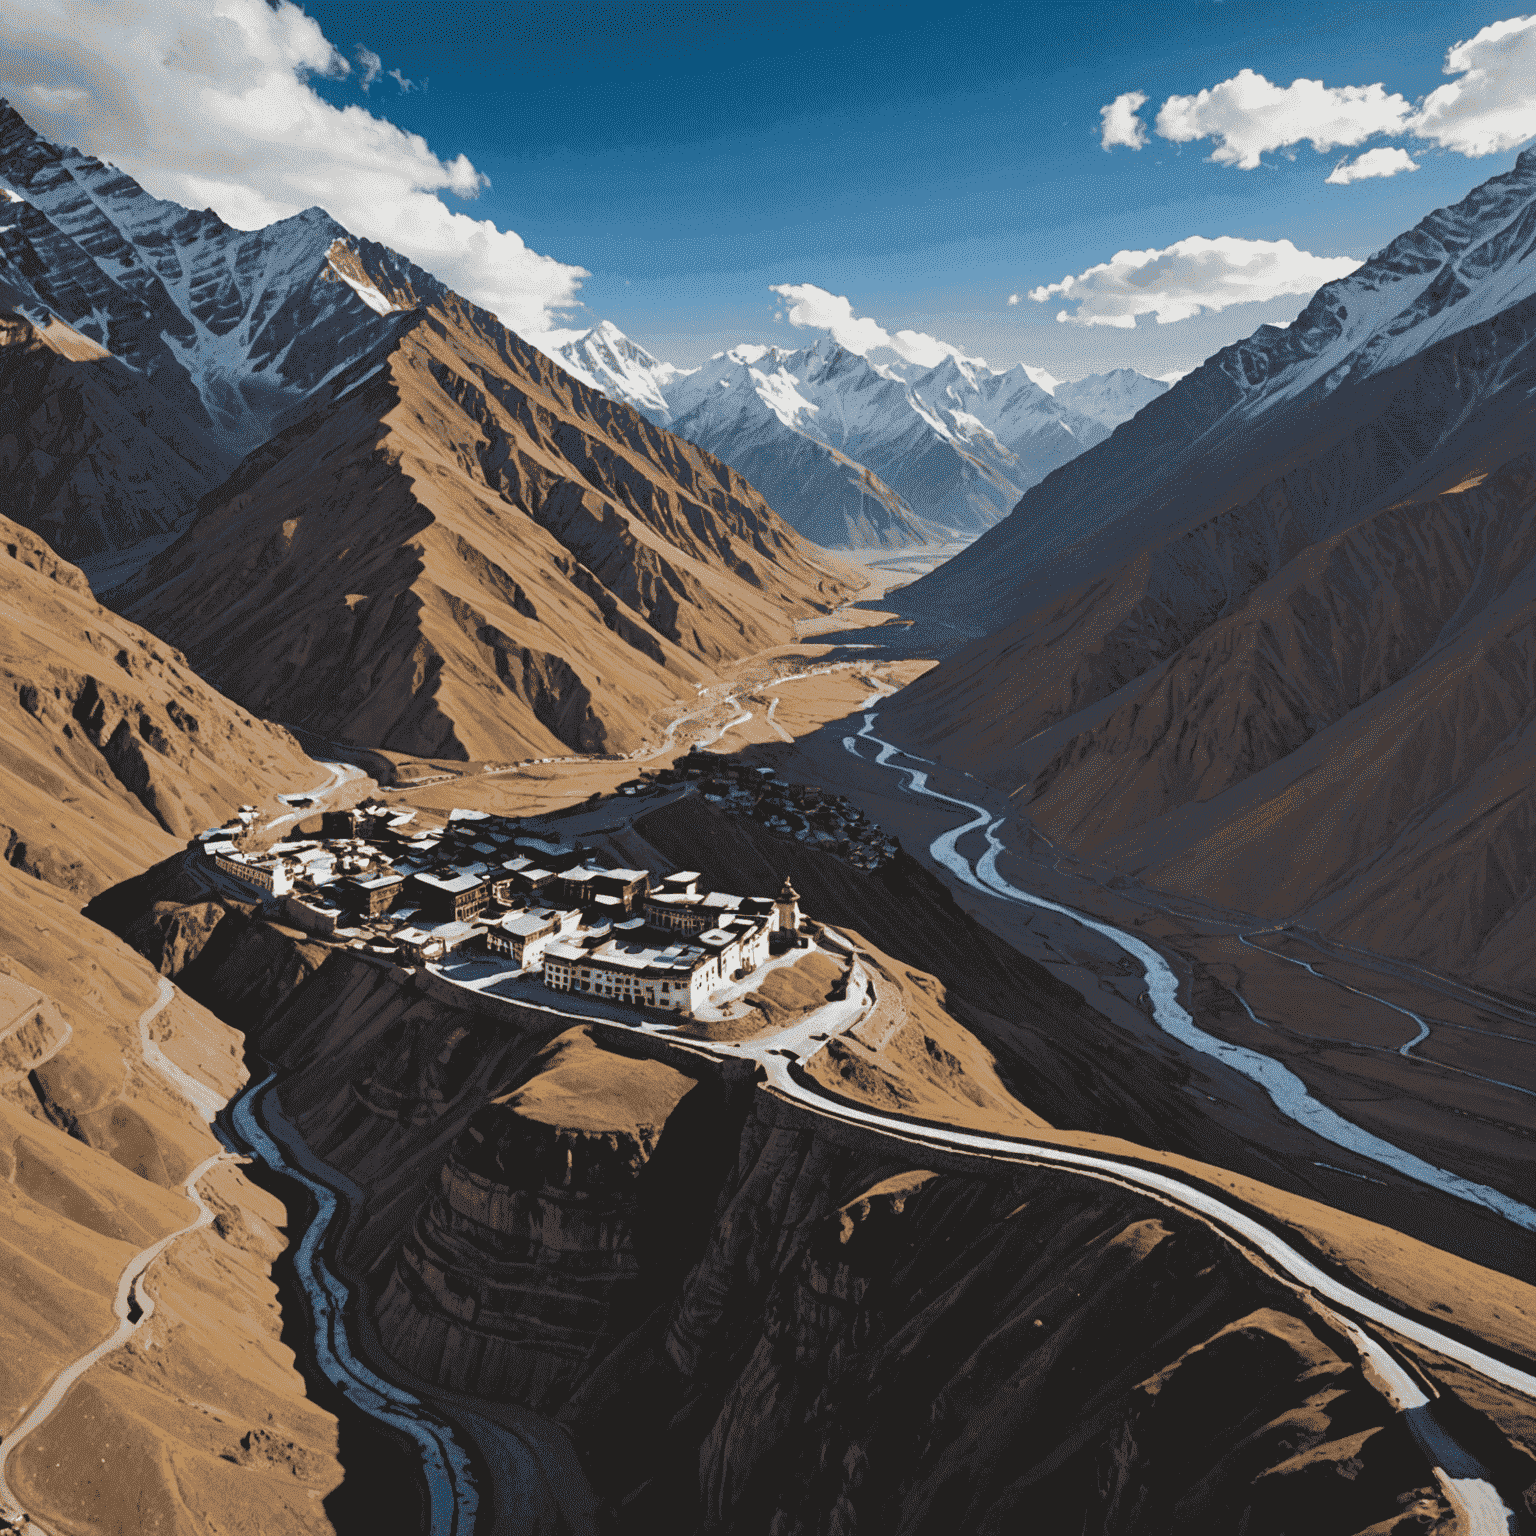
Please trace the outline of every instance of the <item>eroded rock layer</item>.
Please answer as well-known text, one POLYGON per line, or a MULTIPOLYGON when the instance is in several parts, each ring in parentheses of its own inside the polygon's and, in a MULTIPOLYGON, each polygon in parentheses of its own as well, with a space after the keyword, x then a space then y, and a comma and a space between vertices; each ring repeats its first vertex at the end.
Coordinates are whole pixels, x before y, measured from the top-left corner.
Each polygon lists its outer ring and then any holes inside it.
POLYGON ((249 715, 199 678, 183 655, 144 629, 100 606, 81 570, 57 557, 40 536, 0 516, 0 858, 13 867, 82 896, 92 895, 167 854, 195 832, 218 823, 243 800, 316 786, 327 777, 286 731, 249 715))
POLYGON ((145 570, 125 598, 136 618, 182 645, 198 666, 251 708, 346 741, 446 758, 485 760, 559 751, 607 752, 638 746, 649 716, 699 683, 711 665, 787 640, 797 620, 833 606, 857 584, 850 572, 799 539, 736 472, 564 374, 484 311, 449 294, 406 317, 380 363, 351 390, 258 449, 207 499, 191 529, 145 570))
POLYGON ((439 1191, 423 1207, 377 1308, 378 1327, 389 1348, 418 1373, 455 1388, 541 1405, 559 1396, 579 1374, 619 1297, 640 1279, 635 1230, 641 1199, 640 1181, 667 1124, 696 1081, 657 1061, 626 1062, 619 1091, 608 1080, 616 1064, 579 1028, 557 1038, 535 1058, 531 1080, 476 1112, 442 1167, 439 1191))
POLYGON ((1407 1429, 1364 1377, 1349 1341, 1204 1227, 1121 1190, 1048 1173, 973 1179, 906 1168, 812 1132, 754 1118, 709 1247, 666 1318, 637 1333, 568 1405, 563 1417, 588 1452, 594 1478, 621 1510, 620 1529, 755 1532, 1000 1532, 1043 1519, 1047 1528, 1117 1532, 1175 1529, 1338 1532, 1453 1529, 1449 1508, 1407 1429))

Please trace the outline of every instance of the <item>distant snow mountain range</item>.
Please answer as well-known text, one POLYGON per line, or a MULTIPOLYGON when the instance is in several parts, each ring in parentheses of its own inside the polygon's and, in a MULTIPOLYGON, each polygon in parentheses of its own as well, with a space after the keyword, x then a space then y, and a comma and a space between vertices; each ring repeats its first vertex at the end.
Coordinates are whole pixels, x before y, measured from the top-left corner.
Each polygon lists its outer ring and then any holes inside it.
POLYGON ((1226 611, 1254 578, 1296 552, 1298 539, 1326 537, 1371 507, 1417 495, 1467 448, 1512 428, 1536 386, 1536 150, 1527 150, 1509 173, 1491 178, 1456 205, 1436 210, 1348 275, 1321 287, 1290 326, 1263 325, 1186 375, 1108 443, 1027 496, 1016 517, 903 595, 910 612, 946 613, 962 592, 976 625, 986 628, 1054 606, 1064 593, 1099 581, 1107 569, 1159 542, 1180 552, 1166 611, 1226 611), (1326 455, 1329 468, 1302 474, 1295 466, 1326 455), (1235 506, 1265 531, 1241 526, 1235 506))
MULTIPOLYGON (((248 453, 367 377, 417 310, 448 292, 437 279, 385 247, 355 238, 318 207, 252 232, 154 197, 110 164, 42 139, 8 105, 0 104, 0 301, 5 309, 58 332, 57 346, 96 348, 113 362, 93 375, 93 399, 78 410, 113 442, 65 474, 36 476, 24 521, 41 529, 60 552, 110 579, 104 562, 146 538, 169 537, 201 496, 248 453), (154 474, 116 472, 128 463, 158 466, 154 474)), ((575 377, 716 455, 748 478, 800 533, 830 548, 967 542, 1005 517, 1028 488, 1099 441, 1168 386, 1125 369, 1067 384, 1025 364, 997 371, 978 359, 948 357, 935 367, 915 364, 887 349, 860 356, 825 336, 802 349, 739 345, 692 371, 661 362, 607 321, 593 328, 526 338, 575 377)), ((0 436, 11 417, 0 401, 0 436)))
POLYGON ((686 370, 661 362, 607 321, 586 332, 558 332, 531 339, 568 371, 725 460, 749 479, 802 534, 829 547, 894 547, 967 541, 1008 515, 1026 489, 1104 438, 1169 386, 1126 368, 1066 384, 1024 363, 999 371, 979 359, 950 356, 935 366, 916 364, 885 348, 858 355, 826 335, 801 350, 746 344, 716 355, 700 369, 686 370))

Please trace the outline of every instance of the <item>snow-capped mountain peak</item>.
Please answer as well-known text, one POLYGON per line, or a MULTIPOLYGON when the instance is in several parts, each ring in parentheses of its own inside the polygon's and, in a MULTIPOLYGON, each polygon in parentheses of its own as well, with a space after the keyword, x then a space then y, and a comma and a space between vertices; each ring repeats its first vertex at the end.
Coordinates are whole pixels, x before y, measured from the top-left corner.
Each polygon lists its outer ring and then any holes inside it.
MULTIPOLYGON (((1113 424, 1052 397, 1060 381, 1024 364, 998 371, 977 358, 951 354, 931 365, 917 364, 889 349, 857 354, 824 334, 800 349, 748 343, 713 356, 702 368, 663 386, 669 426, 740 468, 800 530, 823 542, 841 543, 831 505, 843 504, 849 525, 863 539, 868 515, 863 491, 847 478, 846 464, 861 466, 925 521, 941 526, 953 540, 970 537, 1008 513, 1028 485, 1105 436, 1113 424), (824 449, 824 478, 809 474, 805 449, 784 436, 792 433, 824 449), (797 507, 810 505, 816 513, 797 517, 797 507)), ((1142 380, 1150 397, 1167 388, 1157 381, 1142 380)))
POLYGON ((528 336, 528 340, 575 377, 608 395, 632 405, 662 426, 671 419, 663 388, 691 372, 659 360, 623 333, 613 322, 605 320, 588 330, 559 330, 528 336))
POLYGON ((1240 411, 1249 418, 1283 401, 1331 394, 1348 380, 1362 381, 1405 362, 1448 337, 1486 321, 1536 292, 1536 150, 1523 151, 1512 170, 1483 183, 1458 204, 1434 211, 1346 277, 1322 286, 1290 327, 1266 326, 1209 361, 1241 391, 1240 411))
POLYGON ((1089 375, 1077 381, 1056 382, 1052 394, 1058 401, 1110 428, 1133 416, 1149 402, 1167 391, 1169 384, 1127 368, 1121 368, 1102 374, 1089 375))
POLYGON ((389 336, 400 315, 446 290, 436 279, 382 246, 356 239, 318 207, 252 232, 235 229, 209 210, 191 211, 153 197, 116 167, 43 139, 7 104, 0 101, 0 166, 8 190, 6 227, 0 230, 0 274, 23 311, 43 323, 53 315, 147 379, 196 432, 207 436, 227 466, 277 431, 285 418, 389 336))

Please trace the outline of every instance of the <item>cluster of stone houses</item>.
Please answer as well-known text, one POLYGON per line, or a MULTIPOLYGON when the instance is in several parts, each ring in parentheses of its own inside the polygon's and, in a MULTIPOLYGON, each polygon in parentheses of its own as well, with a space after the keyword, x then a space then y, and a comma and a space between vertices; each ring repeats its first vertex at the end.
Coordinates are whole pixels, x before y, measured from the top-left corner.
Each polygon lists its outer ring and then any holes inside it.
POLYGON ((440 831, 413 827, 414 815, 375 804, 324 816, 320 836, 285 840, 258 855, 241 851, 235 827, 212 829, 197 841, 219 870, 278 906, 282 918, 309 933, 407 964, 430 964, 468 946, 509 962, 512 970, 560 990, 691 1015, 715 989, 764 963, 773 949, 804 943, 797 895, 787 880, 777 897, 747 897, 701 889, 697 872, 681 871, 653 881, 649 870, 606 867, 593 862, 588 850, 529 834, 513 819, 455 810, 440 831))
POLYGON ((706 800, 727 813, 750 817, 771 831, 817 847, 861 869, 875 870, 895 856, 899 846, 881 827, 845 797, 816 785, 798 784, 780 780, 774 770, 696 750, 669 768, 649 772, 629 787, 694 782, 706 800))

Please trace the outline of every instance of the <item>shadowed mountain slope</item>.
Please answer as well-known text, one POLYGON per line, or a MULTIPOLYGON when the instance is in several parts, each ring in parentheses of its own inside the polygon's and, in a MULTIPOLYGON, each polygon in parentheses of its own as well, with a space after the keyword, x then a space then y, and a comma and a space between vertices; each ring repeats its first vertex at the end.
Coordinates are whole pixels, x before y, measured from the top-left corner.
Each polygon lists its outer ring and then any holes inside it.
POLYGON ((1112 860, 1152 869, 1156 882, 1278 917, 1302 910, 1354 943, 1470 975, 1505 992, 1536 992, 1536 963, 1527 944, 1536 888, 1536 459, 1528 453, 1449 494, 1391 509, 1312 549, 1092 730, 1067 743, 1036 779, 1030 814, 1076 841, 1091 820, 1100 831, 1084 840, 1112 860))
POLYGON ((112 550, 170 534, 207 484, 206 466, 219 458, 211 438, 151 387, 140 374, 55 317, 37 325, 15 311, 20 295, 0 282, 0 473, 6 477, 6 514, 65 554, 112 550))
POLYGON ((923 611, 965 577, 1006 621, 903 692, 885 717, 944 761, 983 772, 1050 838, 1161 885, 1278 919, 1300 916, 1367 946, 1522 991, 1536 976, 1509 938, 1528 914, 1536 873, 1529 851, 1536 563, 1530 397, 1536 366, 1536 153, 1456 206, 1431 216, 1351 277, 1322 289, 1287 333, 1268 328, 1218 356, 1021 503, 980 567, 972 550, 902 594, 903 610, 923 611))
MULTIPOLYGON (((1064 620, 1100 583, 1111 583, 1124 606, 1127 561, 1151 561, 1140 577, 1149 601, 1200 616, 1221 612, 1305 546, 1364 513, 1415 494, 1523 407, 1535 364, 1531 346, 1536 323, 1536 151, 1526 151, 1511 172, 1486 182, 1455 207, 1437 210, 1345 279, 1323 286, 1289 328, 1266 327, 1218 353, 1094 447, 1031 488, 999 527, 903 594, 904 612, 965 614, 979 634, 1023 620, 1032 633, 1064 620)), ((1088 691, 1102 698, 1112 669, 1088 691)))

